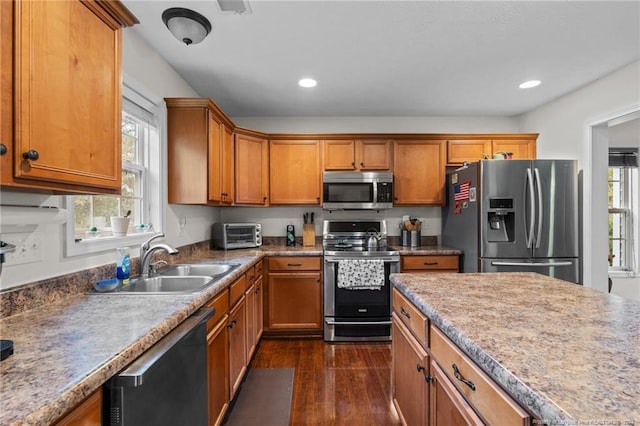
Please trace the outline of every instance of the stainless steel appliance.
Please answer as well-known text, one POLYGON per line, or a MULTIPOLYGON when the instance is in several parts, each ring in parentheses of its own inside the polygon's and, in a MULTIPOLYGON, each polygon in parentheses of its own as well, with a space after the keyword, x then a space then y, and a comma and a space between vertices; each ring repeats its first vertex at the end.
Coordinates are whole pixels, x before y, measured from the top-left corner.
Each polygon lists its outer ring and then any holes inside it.
POLYGON ((442 244, 464 250, 462 272, 492 272, 533 271, 579 284, 578 213, 577 162, 570 160, 481 160, 448 174, 448 202, 443 211, 442 244))
POLYGON ((387 247, 387 229, 385 220, 324 220, 323 225, 324 277, 324 341, 388 341, 391 337, 391 285, 389 281, 389 274, 399 272, 400 253, 387 247), (376 240, 377 245, 369 244, 372 234, 376 240), (361 272, 351 269, 355 265, 361 272))
POLYGON ((122 371, 103 384, 104 395, 103 408, 103 424, 113 426, 146 425, 200 425, 204 426, 208 424, 206 322, 213 314, 213 308, 201 308, 153 346, 122 371))
POLYGON ((323 172, 323 210, 355 210, 362 209, 381 210, 393 208, 393 174, 389 172, 323 172))
POLYGON ((262 246, 262 235, 261 224, 255 223, 215 223, 212 225, 211 248, 229 249, 250 248, 262 246))

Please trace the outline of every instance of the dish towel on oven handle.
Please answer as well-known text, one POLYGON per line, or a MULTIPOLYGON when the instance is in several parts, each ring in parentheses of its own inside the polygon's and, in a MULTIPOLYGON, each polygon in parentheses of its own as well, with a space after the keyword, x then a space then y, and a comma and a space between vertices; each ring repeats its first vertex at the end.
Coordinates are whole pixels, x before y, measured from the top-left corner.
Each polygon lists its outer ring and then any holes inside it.
POLYGON ((338 288, 354 290, 379 290, 385 285, 385 278, 384 261, 379 259, 346 259, 338 261, 338 265, 337 284, 338 288))

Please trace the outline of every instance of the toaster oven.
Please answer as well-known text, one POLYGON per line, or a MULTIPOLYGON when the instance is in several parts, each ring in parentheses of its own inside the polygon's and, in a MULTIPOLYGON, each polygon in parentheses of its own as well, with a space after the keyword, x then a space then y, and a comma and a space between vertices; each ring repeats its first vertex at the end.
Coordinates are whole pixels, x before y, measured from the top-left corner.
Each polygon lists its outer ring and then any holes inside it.
POLYGON ((210 245, 212 249, 217 248, 226 250, 231 249, 247 248, 258 247, 262 245, 262 239, 261 224, 253 223, 214 223, 212 227, 211 243, 210 245))

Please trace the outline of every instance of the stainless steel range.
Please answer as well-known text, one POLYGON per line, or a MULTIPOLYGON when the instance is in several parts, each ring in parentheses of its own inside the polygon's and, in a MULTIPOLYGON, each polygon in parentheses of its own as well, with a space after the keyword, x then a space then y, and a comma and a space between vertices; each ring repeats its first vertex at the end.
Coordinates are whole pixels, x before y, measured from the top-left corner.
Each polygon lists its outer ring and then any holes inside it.
POLYGON ((400 253, 387 247, 387 229, 385 220, 324 220, 323 225, 324 278, 324 341, 387 341, 391 339, 391 286, 389 280, 390 273, 399 272, 400 253))

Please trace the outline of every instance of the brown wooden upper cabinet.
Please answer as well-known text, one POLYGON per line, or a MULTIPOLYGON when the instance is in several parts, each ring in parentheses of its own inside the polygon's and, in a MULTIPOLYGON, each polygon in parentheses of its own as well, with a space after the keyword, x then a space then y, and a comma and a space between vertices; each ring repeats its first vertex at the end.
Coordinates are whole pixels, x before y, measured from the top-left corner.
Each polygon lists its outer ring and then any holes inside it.
POLYGON ((269 157, 268 150, 269 144, 267 138, 263 135, 243 129, 237 129, 235 137, 235 204, 258 205, 266 206, 269 202, 268 196, 269 192, 269 157))
POLYGON ((453 166, 457 166, 461 165, 465 162, 475 162, 483 159, 485 153, 491 158, 495 153, 502 152, 508 152, 513 154, 513 159, 536 159, 536 144, 537 134, 530 134, 494 135, 488 134, 486 135, 471 135, 465 138, 447 140, 447 165, 453 166))
POLYGON ((166 98, 167 109, 168 151, 168 202, 179 204, 196 204, 229 205, 233 203, 233 177, 234 173, 233 148, 233 123, 210 99, 186 98, 166 98))
POLYGON ((390 170, 392 165, 391 162, 391 140, 373 139, 366 139, 364 140, 326 140, 323 142, 324 150, 324 170, 329 171, 358 171, 381 170, 390 170))
POLYGON ((320 149, 321 145, 319 140, 293 139, 271 139, 269 146, 269 155, 270 171, 269 182, 270 204, 305 205, 321 205, 321 162, 320 149))
POLYGON ((393 144, 394 196, 394 205, 445 205, 445 190, 446 144, 444 140, 420 140, 396 140, 393 144))
POLYGON ((16 187, 22 190, 64 193, 121 193, 121 69, 122 27, 137 24, 137 19, 119 2, 74 1, 0 1, 1 98, 0 105, 0 132, 1 142, 0 184, 4 187, 16 187))

